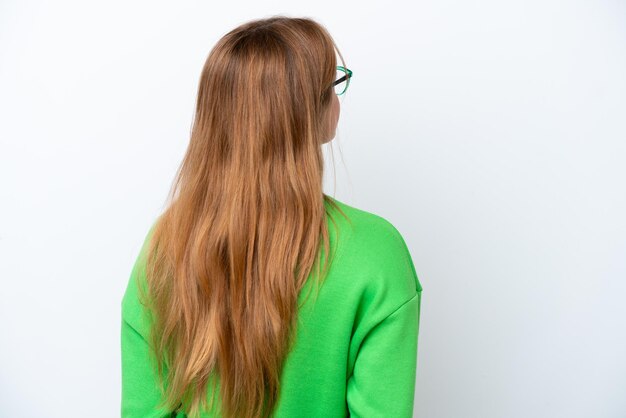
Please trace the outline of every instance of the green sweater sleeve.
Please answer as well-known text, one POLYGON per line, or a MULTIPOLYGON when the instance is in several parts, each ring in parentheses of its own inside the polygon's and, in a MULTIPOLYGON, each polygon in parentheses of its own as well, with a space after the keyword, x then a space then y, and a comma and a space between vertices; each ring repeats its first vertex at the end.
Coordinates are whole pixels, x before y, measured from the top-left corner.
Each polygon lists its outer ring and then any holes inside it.
POLYGON ((122 345, 122 387, 121 418, 168 418, 172 416, 170 411, 157 407, 161 398, 157 377, 148 343, 142 335, 126 321, 122 318, 122 331, 121 335, 122 345))
POLYGON ((148 344, 142 335, 126 321, 122 319, 121 329, 122 381, 121 412, 121 418, 163 418, 171 416, 169 412, 156 407, 161 398, 157 382, 157 377, 153 368, 148 344))
POLYGON ((359 349, 352 374, 347 383, 347 404, 351 418, 381 417, 408 418, 413 416, 414 397, 417 360, 417 341, 418 337, 421 294, 421 289, 412 298, 405 302, 368 331, 359 349))
POLYGON ((121 373, 122 377, 121 388, 121 418, 161 418, 170 417, 170 412, 157 408, 161 398, 153 355, 146 339, 148 334, 149 322, 144 308, 138 300, 138 287, 139 283, 145 284, 145 252, 149 238, 152 232, 152 227, 145 239, 141 249, 133 266, 122 301, 121 330, 121 373))

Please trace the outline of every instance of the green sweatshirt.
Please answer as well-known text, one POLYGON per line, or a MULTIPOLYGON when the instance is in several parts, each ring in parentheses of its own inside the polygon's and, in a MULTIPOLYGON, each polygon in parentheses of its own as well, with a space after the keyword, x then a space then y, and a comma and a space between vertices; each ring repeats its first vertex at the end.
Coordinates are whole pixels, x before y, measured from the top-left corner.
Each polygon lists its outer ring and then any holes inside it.
MULTIPOLYGON (((337 254, 315 302, 314 290, 299 312, 296 342, 286 359, 281 380, 280 396, 274 418, 338 417, 395 418, 412 417, 417 363, 417 347, 422 287, 418 279, 410 253, 402 236, 390 222, 379 216, 334 200, 351 219, 351 225, 326 202, 326 207, 332 212, 339 228, 339 237, 335 233, 332 223, 329 228, 331 249, 338 245, 337 254)), ((144 280, 141 266, 149 232, 133 268, 122 300, 121 343, 122 382, 121 417, 145 418, 170 417, 170 412, 155 409, 160 397, 149 354, 147 321, 137 298, 136 279, 144 280)), ((302 302, 308 288, 309 280, 299 295, 302 302)), ((187 417, 182 411, 177 417, 187 417)))

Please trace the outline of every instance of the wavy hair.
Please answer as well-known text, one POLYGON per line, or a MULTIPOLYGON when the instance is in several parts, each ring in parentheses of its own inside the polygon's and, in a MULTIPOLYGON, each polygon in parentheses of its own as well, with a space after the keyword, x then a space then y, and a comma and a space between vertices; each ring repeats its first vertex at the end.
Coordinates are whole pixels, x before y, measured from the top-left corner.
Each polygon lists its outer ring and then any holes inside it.
POLYGON ((244 23, 222 37, 208 55, 200 76, 195 113, 188 147, 169 194, 167 207, 153 224, 146 262, 146 288, 139 286, 142 303, 149 309, 152 324, 149 338, 163 396, 160 406, 172 411, 183 407, 190 418, 219 406, 221 415, 227 418, 269 417, 278 403, 283 362, 293 345, 298 311, 298 296, 309 276, 317 278, 318 288, 327 272, 331 258, 326 203, 345 215, 331 197, 323 193, 323 156, 321 147, 327 128, 338 55, 344 60, 327 30, 313 19, 274 16, 244 23))

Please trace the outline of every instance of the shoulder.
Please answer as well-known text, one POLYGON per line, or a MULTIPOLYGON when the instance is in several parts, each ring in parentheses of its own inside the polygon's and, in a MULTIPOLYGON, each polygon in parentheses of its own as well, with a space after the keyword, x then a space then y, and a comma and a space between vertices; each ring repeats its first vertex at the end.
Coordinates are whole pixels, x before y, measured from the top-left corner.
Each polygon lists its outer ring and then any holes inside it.
POLYGON ((149 322, 148 309, 144 302, 143 297, 147 290, 145 272, 145 265, 148 248, 154 229, 156 223, 153 223, 141 242, 140 248, 135 257, 135 260, 132 266, 130 274, 127 279, 125 289, 121 301, 121 311, 122 319, 127 322, 142 335, 145 337, 149 322))
MULTIPOLYGON (((341 257, 337 260, 341 263, 347 264, 355 271, 361 272, 370 277, 374 277, 385 286, 398 287, 404 291, 405 295, 411 296, 421 290, 421 285, 417 276, 411 255, 404 236, 390 220, 374 212, 352 206, 336 199, 332 199, 346 216, 345 217, 338 213, 334 217, 337 221, 339 232, 339 252, 341 257)), ((336 211, 332 211, 334 216, 336 211)))
POLYGON ((333 210, 332 216, 338 221, 340 232, 346 235, 345 240, 350 240, 353 247, 369 257, 374 256, 379 261, 393 257, 402 257, 407 256, 408 249, 404 238, 396 226, 388 219, 376 213, 359 208, 333 198, 333 200, 345 215, 345 217, 333 210))

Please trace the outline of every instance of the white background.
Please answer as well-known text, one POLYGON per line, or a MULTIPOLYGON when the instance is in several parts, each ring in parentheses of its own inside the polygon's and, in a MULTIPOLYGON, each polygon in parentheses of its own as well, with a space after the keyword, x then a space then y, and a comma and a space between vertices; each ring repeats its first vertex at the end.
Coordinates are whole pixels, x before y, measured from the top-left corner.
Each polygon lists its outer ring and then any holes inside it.
POLYGON ((338 135, 327 152, 326 192, 347 203, 385 217, 399 229, 408 243, 423 289, 414 416, 431 418, 626 417, 626 5, 623 1, 523 0, 423 0, 414 2, 316 1, 233 2, 5 1, 0 2, 0 364, 0 417, 111 417, 120 415, 120 304, 130 270, 149 225, 160 211, 189 138, 198 78, 207 53, 224 33, 246 20, 278 14, 314 17, 332 33, 355 76, 342 103, 338 135), (335 190, 332 156, 337 167, 335 190))

